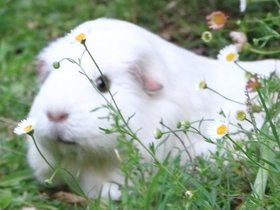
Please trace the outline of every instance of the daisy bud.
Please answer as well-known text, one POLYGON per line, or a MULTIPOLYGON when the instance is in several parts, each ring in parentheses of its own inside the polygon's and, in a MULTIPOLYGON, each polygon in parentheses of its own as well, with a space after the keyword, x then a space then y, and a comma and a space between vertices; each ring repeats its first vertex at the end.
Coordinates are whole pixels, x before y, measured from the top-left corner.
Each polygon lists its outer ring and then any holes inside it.
POLYGON ((201 39, 205 42, 207 43, 211 41, 213 37, 212 33, 208 31, 206 31, 202 33, 201 39))
POLYGON ((56 61, 54 62, 53 63, 53 68, 56 69, 60 68, 60 63, 56 61))
POLYGON ((75 37, 75 41, 80 42, 82 44, 84 44, 86 40, 86 34, 82 33, 80 33, 75 37))
POLYGON ((200 84, 198 85, 200 89, 207 89, 207 84, 204 80, 198 83, 200 84))
POLYGON ((44 180, 44 183, 47 185, 52 185, 52 183, 53 183, 51 179, 48 179, 44 180))
POLYGON ((179 129, 180 127, 181 129, 181 122, 178 122, 176 127, 179 129))
POLYGON ((189 190, 184 193, 186 194, 184 194, 187 199, 191 199, 193 196, 193 195, 192 191, 189 191, 189 190))
POLYGON ((239 25, 243 22, 241 20, 237 20, 236 23, 236 25, 239 25))
POLYGON ((262 107, 256 104, 253 104, 251 107, 252 114, 253 113, 260 113, 262 111, 262 107))
POLYGON ((161 138, 163 134, 161 130, 157 128, 154 132, 154 138, 156 139, 160 139, 161 138))
POLYGON ((188 130, 191 126, 191 123, 188 121, 184 121, 186 120, 180 122, 181 125, 180 128, 184 130, 188 130))
POLYGON ((236 115, 236 119, 240 121, 244 121, 246 118, 246 113, 244 111, 240 110, 241 111, 237 111, 236 115))

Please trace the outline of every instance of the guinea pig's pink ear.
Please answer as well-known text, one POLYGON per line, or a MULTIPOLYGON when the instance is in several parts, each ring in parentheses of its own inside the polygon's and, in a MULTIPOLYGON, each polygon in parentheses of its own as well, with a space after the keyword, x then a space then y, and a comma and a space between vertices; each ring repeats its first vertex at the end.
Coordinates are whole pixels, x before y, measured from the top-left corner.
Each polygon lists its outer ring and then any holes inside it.
POLYGON ((151 76, 149 75, 141 69, 140 68, 142 67, 137 66, 133 66, 133 67, 130 72, 140 84, 145 92, 149 95, 152 96, 154 95, 163 88, 163 85, 158 81, 151 76))
POLYGON ((147 75, 142 75, 143 87, 144 90, 150 95, 154 95, 155 93, 163 88, 163 85, 154 79, 150 77, 147 75))
POLYGON ((50 72, 50 70, 47 64, 44 60, 40 59, 38 59, 35 63, 36 71, 38 79, 40 83, 40 84, 44 83, 44 82, 48 76, 50 72))

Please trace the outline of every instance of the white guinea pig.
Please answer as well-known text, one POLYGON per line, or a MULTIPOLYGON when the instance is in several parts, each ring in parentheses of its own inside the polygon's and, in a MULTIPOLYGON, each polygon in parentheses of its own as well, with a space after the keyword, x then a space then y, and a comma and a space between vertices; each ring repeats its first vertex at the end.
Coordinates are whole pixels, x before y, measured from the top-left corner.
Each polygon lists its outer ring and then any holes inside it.
MULTIPOLYGON (((127 22, 110 19, 98 19, 93 21, 85 22, 73 30, 70 34, 56 40, 42 50, 38 57, 38 70, 41 88, 32 105, 29 117, 35 118, 37 122, 34 135, 39 147, 46 158, 53 166, 58 165, 66 169, 75 175, 79 173, 79 183, 84 192, 94 198, 100 194, 105 198, 109 196, 113 199, 118 199, 120 195, 119 186, 111 182, 123 184, 123 178, 119 170, 119 160, 115 152, 118 145, 115 135, 106 134, 99 128, 110 128, 112 123, 106 117, 109 110, 103 109, 92 110, 107 103, 104 99, 81 72, 80 67, 66 60, 62 61, 59 69, 53 69, 53 63, 64 58, 70 58, 77 61, 82 56, 81 65, 90 79, 96 83, 97 89, 110 101, 109 90, 113 93, 117 104, 126 120, 133 115, 129 123, 132 130, 137 131, 137 135, 144 145, 160 142, 154 140, 153 133, 161 120, 170 127, 174 129, 177 122, 183 120, 193 121, 212 117, 222 109, 226 112, 234 113, 239 109, 246 109, 241 105, 237 105, 209 91, 197 90, 199 81, 204 79, 210 87, 224 95, 241 102, 245 102, 244 89, 246 83, 243 71, 233 64, 224 64, 216 60, 197 55, 168 42, 142 28, 127 22), (89 55, 85 53, 83 45, 75 41, 75 36, 80 33, 86 34, 86 44, 106 78, 107 82, 101 77, 89 55)), ((39 181, 43 182, 52 175, 52 170, 42 159, 33 143, 29 140, 28 159, 29 163, 39 181)), ((277 63, 274 59, 254 62, 240 62, 241 66, 250 71, 268 75, 271 71, 275 70, 277 63)), ((206 152, 214 147, 195 136, 184 140, 189 149, 192 156, 206 152)), ((174 139, 165 142, 173 145, 169 145, 158 151, 158 157, 163 158, 166 152, 179 145, 174 139)), ((144 149, 137 145, 146 162, 151 159, 144 149)), ((60 183, 59 177, 55 177, 55 183, 60 183)))

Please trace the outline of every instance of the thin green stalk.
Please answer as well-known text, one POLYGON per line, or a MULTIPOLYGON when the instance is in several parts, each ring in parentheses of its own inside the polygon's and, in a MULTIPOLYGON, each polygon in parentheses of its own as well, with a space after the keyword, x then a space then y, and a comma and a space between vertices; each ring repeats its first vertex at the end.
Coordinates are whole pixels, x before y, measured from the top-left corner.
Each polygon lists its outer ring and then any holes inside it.
POLYGON ((249 50, 254 53, 263 55, 267 55, 278 54, 280 53, 280 50, 274 50, 266 51, 250 47, 249 50))
POLYGON ((227 100, 241 105, 246 105, 244 103, 236 101, 227 97, 223 95, 217 91, 207 86, 206 89, 207 89, 222 97, 227 100))
MULTIPOLYGON (((30 133, 29 136, 31 136, 32 139, 36 148, 40 155, 51 169, 53 170, 53 172, 52 176, 48 179, 47 178, 46 183, 50 183, 55 176, 59 170, 64 170, 76 183, 76 180, 72 173, 70 173, 67 169, 63 168, 57 168, 53 167, 50 163, 45 157, 38 146, 38 145, 33 135, 33 133, 30 133)), ((79 184, 77 184, 78 187, 80 192, 81 192, 84 198, 88 201, 89 201, 88 197, 85 194, 81 188, 79 184)))
POLYGON ((251 121, 249 121, 253 127, 254 129, 255 134, 257 135, 258 131, 257 125, 254 114, 253 113, 251 109, 252 105, 252 101, 250 96, 248 90, 245 90, 245 95, 247 99, 247 107, 249 115, 250 115, 251 121))
POLYGON ((238 61, 233 62, 243 71, 246 73, 244 74, 248 74, 248 72, 251 76, 252 75, 249 71, 242 67, 238 62, 238 61))
MULTIPOLYGON (((254 184, 252 188, 252 195, 256 198, 260 200, 261 200, 264 198, 266 189, 267 187, 268 180, 270 168, 270 166, 267 162, 272 160, 271 156, 272 157, 271 153, 269 149, 266 145, 261 145, 260 147, 261 153, 261 157, 266 160, 263 165, 259 167, 258 172, 256 176, 254 184)), ((243 210, 247 209, 247 206, 250 201, 250 200, 247 201, 239 208, 243 210)))
POLYGON ((76 184, 78 188, 80 194, 81 193, 83 197, 84 198, 89 202, 91 202, 91 201, 85 193, 77 181, 76 178, 71 172, 64 168, 59 168, 57 169, 62 170, 66 172, 76 184))
POLYGON ((279 4, 278 0, 274 0, 275 4, 279 7, 277 8, 280 8, 280 2, 279 4))
POLYGON ((50 178, 46 179, 44 182, 47 184, 51 185, 54 178, 58 172, 59 170, 59 168, 55 168, 55 171, 54 169, 53 173, 50 178))
MULTIPOLYGON (((243 155, 244 153, 248 159, 261 168, 266 169, 264 170, 269 170, 269 168, 262 165, 258 163, 250 157, 242 147, 238 144, 227 134, 225 137, 227 137, 241 152, 242 150, 243 155)), ((262 159, 263 161, 263 158, 262 159)))
MULTIPOLYGON (((268 168, 269 170, 269 166, 268 163, 264 163, 264 166, 259 168, 252 190, 254 195, 258 198, 261 199, 264 197, 267 184, 269 173, 269 171, 265 169, 268 168)), ((269 151, 266 146, 261 148, 262 158, 268 160, 270 159, 269 151)))
MULTIPOLYGON (((225 137, 227 137, 236 147, 237 148, 244 154, 247 155, 245 156, 249 158, 247 159, 249 159, 258 166, 261 167, 263 166, 261 165, 250 157, 242 147, 233 140, 230 136, 230 135, 227 134, 225 137)), ((193 133, 197 134, 204 138, 206 142, 207 142, 215 144, 214 142, 202 134, 200 131, 193 127, 190 127, 194 130, 193 133)))
POLYGON ((272 118, 270 113, 267 107, 264 99, 260 90, 257 89, 257 92, 263 107, 264 107, 264 109, 266 113, 266 118, 268 121, 272 130, 273 136, 274 134, 275 139, 278 144, 279 148, 280 146, 280 142, 276 127, 275 126, 273 122, 272 123, 272 118))
POLYGON ((93 57, 86 44, 85 45, 85 41, 80 43, 82 43, 82 44, 85 48, 85 49, 89 55, 91 59, 94 63, 97 68, 97 69, 102 77, 104 76, 104 75, 100 68, 99 67, 99 66, 93 57))
POLYGON ((37 144, 37 142, 36 142, 34 137, 33 134, 29 134, 29 137, 30 135, 32 139, 36 148, 40 155, 51 169, 54 170, 56 169, 49 163, 49 162, 42 153, 40 149, 37 144))
POLYGON ((175 136, 176 136, 177 139, 179 139, 180 143, 183 145, 184 149, 187 154, 190 161, 191 162, 193 161, 191 156, 184 142, 181 138, 176 132, 176 131, 173 130, 162 122, 159 123, 170 131, 168 132, 171 133, 175 136))

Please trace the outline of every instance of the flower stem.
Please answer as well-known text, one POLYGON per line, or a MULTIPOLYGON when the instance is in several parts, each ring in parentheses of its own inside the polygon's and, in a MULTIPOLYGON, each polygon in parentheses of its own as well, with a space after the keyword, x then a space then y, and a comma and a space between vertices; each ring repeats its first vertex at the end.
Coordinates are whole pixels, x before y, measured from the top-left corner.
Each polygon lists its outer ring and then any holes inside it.
POLYGON ((274 50, 266 51, 250 47, 249 50, 254 53, 263 55, 267 55, 278 54, 280 53, 280 50, 274 50))
MULTIPOLYGON (((257 162, 251 157, 247 154, 245 150, 230 137, 231 136, 227 134, 225 137, 227 137, 236 147, 237 148, 241 151, 242 151, 242 153, 246 155, 247 158, 261 168, 266 169, 264 170, 269 170, 269 168, 264 165, 264 166, 257 162)), ((266 159, 265 161, 262 157, 261 161, 262 159, 265 163, 266 159)))
POLYGON ((33 133, 30 133, 29 136, 31 136, 32 139, 36 148, 40 155, 51 169, 53 170, 53 173, 50 178, 45 181, 47 183, 51 184, 51 183, 53 179, 59 171, 60 170, 62 170, 66 172, 74 181, 77 184, 78 188, 79 191, 87 201, 89 201, 88 197, 86 195, 80 186, 77 182, 76 179, 71 172, 70 173, 67 169, 58 167, 58 168, 53 167, 50 163, 45 157, 41 151, 33 135, 33 133))
MULTIPOLYGON (((263 198, 265 194, 265 191, 267 184, 269 172, 266 168, 269 168, 268 162, 267 164, 265 161, 264 166, 265 167, 259 167, 259 168, 253 187, 253 195, 260 199, 264 199, 263 198)), ((269 160, 269 151, 264 145, 263 147, 262 145, 261 150, 262 155, 261 153, 263 159, 269 160)))
POLYGON ((241 105, 246 105, 244 103, 236 101, 227 97, 223 95, 217 91, 207 86, 207 89, 222 97, 225 99, 230 101, 241 105))
POLYGON ((32 139, 36 148, 40 155, 51 169, 54 170, 56 169, 49 163, 49 162, 42 153, 40 149, 37 144, 37 142, 36 142, 34 137, 33 134, 29 134, 29 137, 30 135, 32 139))
POLYGON ((269 123, 273 134, 278 145, 279 146, 280 146, 280 142, 276 127, 275 126, 273 122, 272 123, 272 118, 270 113, 267 107, 264 99, 260 90, 258 89, 257 88, 257 92, 261 102, 263 106, 266 113, 266 121, 267 119, 269 123))
POLYGON ((251 73, 239 64, 238 61, 233 62, 243 71, 246 73, 244 74, 248 74, 248 72, 251 76, 253 74, 251 73))
POLYGON ((161 121, 160 124, 167 129, 168 129, 168 131, 174 135, 174 137, 175 135, 178 140, 179 138, 180 143, 183 145, 184 149, 188 156, 190 162, 191 162, 193 161, 191 155, 188 150, 184 142, 181 138, 176 132, 177 131, 172 130, 171 128, 166 125, 161 121))
POLYGON ((50 178, 46 179, 44 182, 47 184, 51 185, 52 183, 52 181, 56 175, 59 170, 59 168, 56 168, 53 172, 53 173, 50 178))

